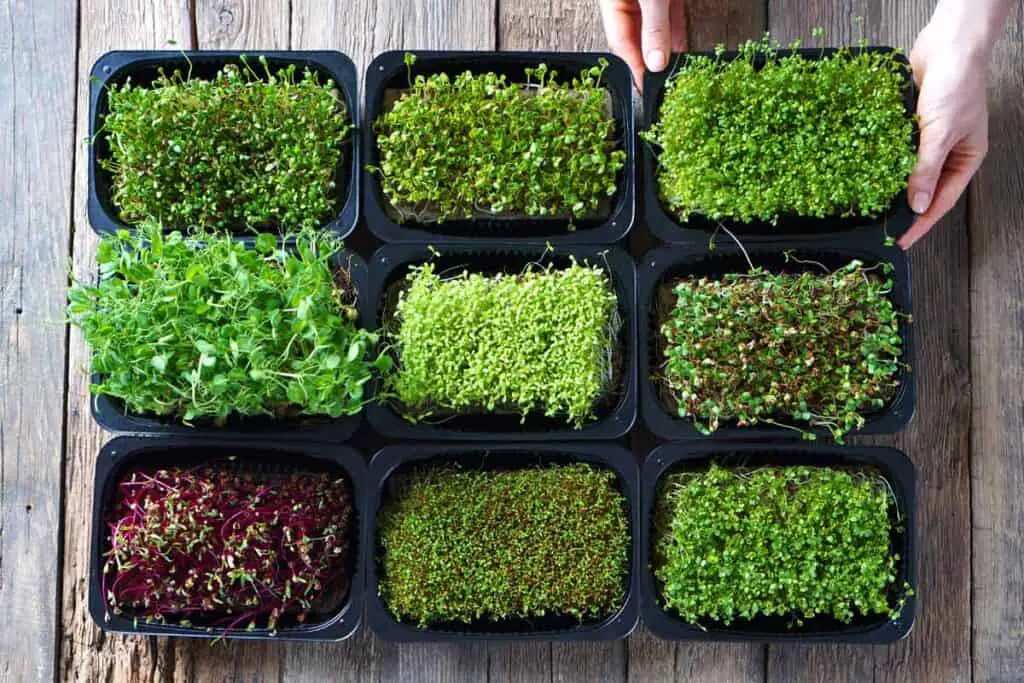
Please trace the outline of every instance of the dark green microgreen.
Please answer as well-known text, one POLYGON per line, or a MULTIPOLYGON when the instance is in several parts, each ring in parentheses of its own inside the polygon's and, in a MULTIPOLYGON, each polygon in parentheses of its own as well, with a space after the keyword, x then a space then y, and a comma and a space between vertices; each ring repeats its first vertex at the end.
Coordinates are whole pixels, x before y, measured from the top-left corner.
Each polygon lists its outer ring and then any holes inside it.
POLYGON ((595 403, 611 388, 614 354, 620 326, 617 299, 606 271, 598 267, 574 263, 568 268, 532 266, 518 274, 485 275, 477 273, 438 274, 431 262, 412 268, 398 300, 388 336, 396 359, 396 369, 390 385, 410 420, 418 420, 443 411, 463 412, 475 409, 511 411, 525 415, 536 410, 548 416, 560 416, 577 428, 594 416, 595 403))
POLYGON ((501 471, 464 471, 436 467, 398 476, 392 499, 383 508, 379 517, 379 539, 381 546, 379 592, 391 613, 425 627, 440 622, 490 620, 563 614, 581 619, 606 617, 622 606, 630 567, 630 533, 626 502, 618 488, 615 472, 580 464, 501 471))
POLYGON ((317 73, 305 68, 299 77, 295 65, 273 72, 261 56, 261 75, 244 60, 242 65, 227 65, 210 81, 175 72, 161 75, 149 86, 136 85, 129 80, 109 90, 109 111, 100 134, 107 136, 112 154, 100 160, 101 166, 113 174, 112 199, 124 221, 134 224, 153 218, 172 228, 204 227, 218 229, 274 227, 285 231, 317 227, 337 208, 335 178, 342 154, 342 144, 352 127, 333 81, 321 82, 317 73))
POLYGON ((205 417, 220 422, 230 415, 351 415, 363 408, 365 387, 374 369, 387 371, 390 358, 371 359, 377 336, 357 327, 356 298, 345 262, 331 263, 342 244, 329 234, 306 231, 293 236, 297 247, 286 252, 271 235, 260 235, 252 249, 226 235, 204 232, 186 238, 179 232, 164 233, 158 224, 146 223, 135 235, 124 231, 101 240, 97 255, 101 277, 98 285, 75 281, 69 293, 69 315, 91 348, 91 371, 102 376, 91 390, 123 399, 128 412, 173 416, 188 421, 205 417))
MULTIPOLYGON (((881 263, 869 268, 855 260, 831 273, 774 274, 757 267, 745 274, 731 273, 718 280, 701 277, 678 281, 672 288, 673 304, 661 322, 665 359, 660 377, 680 417, 692 418, 701 433, 712 433, 725 421, 747 426, 765 423, 801 429, 783 421, 829 430, 836 441, 865 424, 865 414, 880 410, 896 393, 903 349, 898 326, 908 317, 898 312, 889 296, 893 286, 891 264, 881 263)), ((814 438, 813 432, 805 431, 805 438, 814 438)))
POLYGON ((911 586, 895 587, 899 557, 891 548, 893 497, 888 483, 876 473, 813 467, 768 467, 757 469, 727 469, 714 464, 708 470, 670 473, 662 480, 656 509, 653 569, 658 580, 660 603, 691 623, 712 620, 726 624, 763 615, 789 616, 793 625, 822 614, 848 623, 857 615, 886 614, 896 619, 911 586))
MULTIPOLYGON (((616 189, 616 176, 625 163, 625 152, 614 139, 615 125, 610 113, 608 92, 600 83, 607 61, 603 59, 568 83, 561 83, 545 64, 526 70, 527 83, 510 83, 504 75, 461 73, 452 78, 445 73, 413 77, 410 86, 374 124, 381 162, 368 169, 379 177, 385 197, 402 216, 422 222, 495 215, 545 216, 577 218, 595 214, 616 189)), ((407 54, 407 65, 415 58, 407 54)))
POLYGON ((656 123, 641 136, 655 147, 659 165, 657 175, 662 201, 684 221, 693 213, 716 219, 775 222, 783 213, 811 217, 844 216, 876 216, 888 210, 894 197, 905 188, 916 159, 913 137, 914 121, 905 111, 904 90, 909 79, 908 68, 896 59, 896 53, 874 53, 843 47, 836 54, 812 60, 799 55, 779 57, 780 44, 767 37, 740 45, 737 59, 725 61, 720 45, 716 57, 694 56, 682 63, 668 81, 656 123))

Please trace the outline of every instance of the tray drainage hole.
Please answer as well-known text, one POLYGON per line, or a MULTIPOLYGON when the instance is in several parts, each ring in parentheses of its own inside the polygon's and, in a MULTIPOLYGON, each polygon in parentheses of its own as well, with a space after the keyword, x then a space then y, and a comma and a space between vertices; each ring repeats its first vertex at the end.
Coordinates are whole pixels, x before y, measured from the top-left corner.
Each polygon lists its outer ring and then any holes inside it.
POLYGON ((104 72, 109 74, 112 70, 110 66, 108 65, 107 65, 102 68, 103 73, 104 72))
POLYGON ((384 67, 383 65, 379 65, 378 68, 379 71, 382 72, 384 71, 384 67))
POLYGON ((653 268, 656 267, 657 263, 656 260, 652 259, 649 263, 649 267, 653 268))

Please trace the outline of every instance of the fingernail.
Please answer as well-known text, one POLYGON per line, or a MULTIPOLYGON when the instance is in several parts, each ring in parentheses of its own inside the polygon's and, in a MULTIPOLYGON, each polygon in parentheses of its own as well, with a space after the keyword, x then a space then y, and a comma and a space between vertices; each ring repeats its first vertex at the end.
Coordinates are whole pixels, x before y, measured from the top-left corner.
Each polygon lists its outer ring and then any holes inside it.
POLYGON ((665 52, 660 49, 653 49, 647 53, 647 65, 650 70, 657 72, 663 71, 667 64, 667 58, 665 52))
POLYGON ((919 191, 912 196, 911 207, 914 212, 918 214, 922 214, 926 212, 930 204, 931 197, 928 192, 919 191))

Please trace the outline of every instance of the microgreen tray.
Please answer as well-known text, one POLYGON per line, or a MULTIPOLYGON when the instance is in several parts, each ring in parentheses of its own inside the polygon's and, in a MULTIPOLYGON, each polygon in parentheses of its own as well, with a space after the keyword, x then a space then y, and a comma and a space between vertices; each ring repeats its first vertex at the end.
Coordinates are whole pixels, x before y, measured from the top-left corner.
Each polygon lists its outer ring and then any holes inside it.
MULTIPOLYGON (((356 431, 362 420, 362 414, 332 418, 328 416, 300 416, 284 418, 275 418, 267 416, 230 416, 221 427, 207 421, 197 420, 190 426, 172 418, 152 414, 142 415, 125 413, 124 402, 117 397, 101 394, 90 394, 90 404, 94 419, 104 428, 116 434, 158 434, 188 436, 197 434, 227 436, 275 435, 297 439, 313 439, 337 442, 344 441, 356 431)), ((359 323, 365 326, 372 315, 372 299, 370 299, 367 266, 361 257, 353 251, 343 250, 331 258, 336 264, 348 266, 352 282, 358 297, 359 323)), ((240 238, 251 247, 252 238, 240 238)), ((99 376, 92 375, 91 382, 99 382, 99 376)), ((372 400, 368 390, 365 400, 372 400)))
MULTIPOLYGON (((761 220, 747 223, 731 220, 716 221, 695 213, 684 223, 664 205, 659 195, 657 150, 650 144, 642 142, 643 157, 640 167, 640 188, 638 192, 643 218, 656 238, 667 243, 703 244, 720 223, 739 236, 745 244, 783 239, 830 241, 843 236, 853 236, 867 243, 882 243, 886 236, 897 238, 908 230, 916 215, 909 206, 906 189, 897 195, 884 215, 873 217, 854 216, 850 217, 833 216, 822 218, 787 215, 780 216, 776 225, 761 220)), ((660 72, 649 72, 645 75, 643 91, 643 130, 649 130, 658 118, 667 82, 678 67, 691 57, 716 57, 713 51, 673 53, 668 68, 660 72)), ((836 54, 838 48, 803 48, 798 50, 780 49, 776 52, 779 59, 796 53, 807 59, 814 60, 836 54)), ((908 118, 914 118, 918 92, 908 72, 904 90, 905 111, 908 118)), ((855 54, 861 51, 891 53, 895 48, 880 46, 850 49, 855 54)), ((722 52, 720 59, 725 62, 736 59, 740 54, 733 50, 722 52)), ((915 150, 918 142, 918 132, 915 124, 913 137, 915 150)), ((897 53, 896 61, 906 64, 907 58, 897 53)), ((765 64, 763 55, 754 61, 755 66, 765 64)))
MULTIPOLYGON (((108 94, 111 87, 118 86, 130 78, 132 83, 144 86, 154 82, 162 68, 169 76, 176 69, 195 78, 211 78, 227 64, 241 64, 242 57, 246 57, 254 73, 264 76, 262 67, 257 60, 264 56, 272 72, 295 64, 299 73, 306 67, 318 74, 322 83, 329 79, 334 82, 344 103, 348 120, 354 127, 347 135, 343 144, 341 160, 335 173, 336 213, 321 226, 345 238, 355 229, 359 215, 359 191, 360 147, 357 143, 360 125, 357 75, 352 61, 344 54, 334 51, 254 51, 115 51, 106 53, 97 60, 90 73, 90 108, 89 131, 92 144, 88 144, 89 191, 87 208, 90 224, 97 233, 109 233, 133 227, 121 220, 112 201, 111 173, 100 166, 99 160, 110 156, 110 142, 102 131, 105 117, 109 111, 108 94)), ((248 226, 240 225, 233 228, 238 232, 246 232, 248 226)))
POLYGON ((616 439, 626 434, 637 419, 636 358, 635 267, 632 260, 625 252, 614 248, 587 246, 567 246, 550 251, 541 246, 513 245, 486 247, 462 243, 433 247, 426 245, 388 245, 378 250, 371 259, 368 305, 373 307, 368 321, 371 329, 379 329, 384 322, 388 296, 407 274, 411 266, 432 261, 439 273, 453 268, 488 274, 521 272, 529 264, 568 266, 573 256, 580 262, 605 268, 609 274, 617 297, 619 314, 623 322, 619 337, 617 385, 595 408, 596 419, 575 430, 564 417, 548 417, 533 411, 524 418, 517 413, 473 413, 449 415, 432 423, 428 421, 410 422, 401 415, 392 401, 375 402, 367 407, 367 417, 371 426, 383 436, 396 439, 489 441, 510 439, 536 441, 594 439, 616 439))
POLYGON ((364 496, 366 473, 365 457, 348 446, 290 443, 272 439, 250 440, 170 436, 161 438, 141 437, 119 437, 107 443, 99 453, 95 471, 89 569, 89 611, 96 624, 104 631, 139 635, 260 640, 339 641, 352 635, 361 623, 364 587, 363 541, 367 519, 364 496), (332 472, 346 479, 351 489, 355 516, 353 531, 349 589, 346 595, 303 624, 283 618, 273 636, 266 628, 224 630, 215 626, 208 627, 136 622, 130 616, 109 614, 102 588, 104 553, 110 548, 104 518, 115 499, 118 481, 132 468, 182 467, 217 463, 234 471, 270 476, 298 472, 332 472))
POLYGON ((367 620, 372 629, 382 638, 393 641, 474 641, 487 640, 606 641, 624 639, 635 629, 638 619, 639 527, 640 523, 639 476, 637 461, 633 454, 617 446, 602 444, 549 443, 545 444, 509 443, 497 445, 452 445, 432 444, 389 446, 382 449, 372 458, 366 498, 368 523, 364 528, 363 547, 369 549, 364 555, 367 584, 367 620), (378 594, 378 556, 381 550, 377 540, 377 514, 390 495, 389 481, 394 475, 426 466, 451 466, 469 470, 507 470, 550 465, 563 465, 580 461, 616 472, 620 491, 627 501, 632 545, 630 552, 631 569, 624 590, 624 603, 617 612, 601 620, 581 620, 574 617, 552 615, 528 619, 481 620, 471 623, 452 622, 424 628, 396 619, 378 594))
MULTIPOLYGON (((708 235, 696 245, 655 248, 644 256, 639 265, 638 306, 640 400, 643 419, 648 429, 661 439, 798 439, 801 435, 797 430, 768 425, 741 427, 725 422, 711 435, 701 435, 690 418, 680 418, 671 411, 654 376, 663 361, 657 341, 660 337, 657 301, 659 287, 671 281, 688 276, 719 278, 728 273, 746 273, 750 268, 739 247, 723 234, 716 237, 714 250, 708 250, 708 235)), ((830 243, 795 241, 783 245, 759 243, 748 244, 745 248, 754 264, 774 273, 822 272, 817 266, 805 261, 814 260, 833 270, 858 258, 868 267, 885 260, 893 265, 893 288, 889 296, 898 312, 908 315, 912 314, 910 267, 905 253, 901 249, 852 240, 836 240, 830 243), (784 254, 787 250, 806 263, 786 262, 784 254)), ((914 412, 916 396, 913 371, 915 352, 912 320, 902 320, 899 328, 903 352, 901 360, 911 368, 901 367, 897 376, 899 384, 895 396, 880 410, 865 415, 865 425, 848 436, 893 433, 908 423, 914 412)), ((819 439, 830 439, 828 430, 815 429, 819 439)))
POLYGON ((526 68, 535 68, 542 63, 557 72, 559 82, 568 82, 586 68, 597 66, 599 59, 607 59, 608 66, 601 78, 601 84, 609 93, 617 143, 626 153, 625 164, 619 172, 607 215, 576 219, 571 230, 569 218, 540 217, 451 219, 440 222, 398 222, 389 213, 378 175, 364 170, 362 175, 365 218, 368 228, 384 242, 430 242, 436 245, 468 240, 480 244, 506 244, 511 240, 518 243, 553 244, 611 244, 623 239, 632 227, 635 211, 635 131, 631 81, 627 65, 614 55, 603 53, 437 51, 388 51, 377 56, 368 67, 365 81, 366 101, 363 152, 366 165, 376 166, 380 160, 373 124, 384 111, 386 94, 409 88, 410 72, 413 78, 444 72, 453 77, 467 71, 477 74, 492 72, 506 77, 510 83, 526 83, 526 68), (406 52, 417 58, 410 70, 405 63, 406 52))
POLYGON ((698 640, 796 642, 842 642, 872 644, 891 643, 906 637, 914 625, 917 597, 903 593, 904 583, 917 590, 916 505, 916 478, 914 464, 902 453, 892 448, 837 446, 832 445, 748 443, 721 444, 688 442, 663 444, 649 453, 642 464, 641 485, 642 516, 641 525, 641 612, 646 627, 658 636, 671 640, 698 640), (750 619, 738 619, 729 625, 713 620, 702 621, 699 626, 685 621, 675 612, 663 608, 657 579, 654 574, 652 552, 654 539, 653 520, 659 482, 666 474, 683 470, 705 471, 713 462, 724 467, 812 466, 877 471, 891 487, 896 502, 890 511, 890 520, 897 523, 891 535, 891 551, 899 555, 893 587, 893 600, 902 595, 906 602, 894 619, 888 615, 856 616, 848 624, 826 615, 803 619, 803 625, 794 624, 791 616, 760 616, 750 619))

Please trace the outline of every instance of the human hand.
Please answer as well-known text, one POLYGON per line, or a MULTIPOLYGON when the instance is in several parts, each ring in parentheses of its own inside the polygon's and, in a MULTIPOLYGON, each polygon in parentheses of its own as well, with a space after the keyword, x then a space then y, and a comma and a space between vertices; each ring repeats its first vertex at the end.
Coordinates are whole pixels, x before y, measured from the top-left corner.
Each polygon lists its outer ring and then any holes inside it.
POLYGON ((667 67, 671 53, 685 48, 686 34, 686 20, 684 0, 600 0, 601 12, 607 39, 611 51, 627 63, 632 73, 635 86, 641 90, 645 68, 655 72, 662 71, 667 67))
POLYGON ((986 81, 989 43, 977 40, 960 26, 938 15, 919 35, 912 50, 910 60, 919 90, 918 106, 920 141, 917 164, 909 179, 908 196, 911 207, 917 215, 911 227, 898 241, 900 248, 907 249, 928 232, 955 204, 980 166, 988 150, 988 116, 986 94, 986 81))

